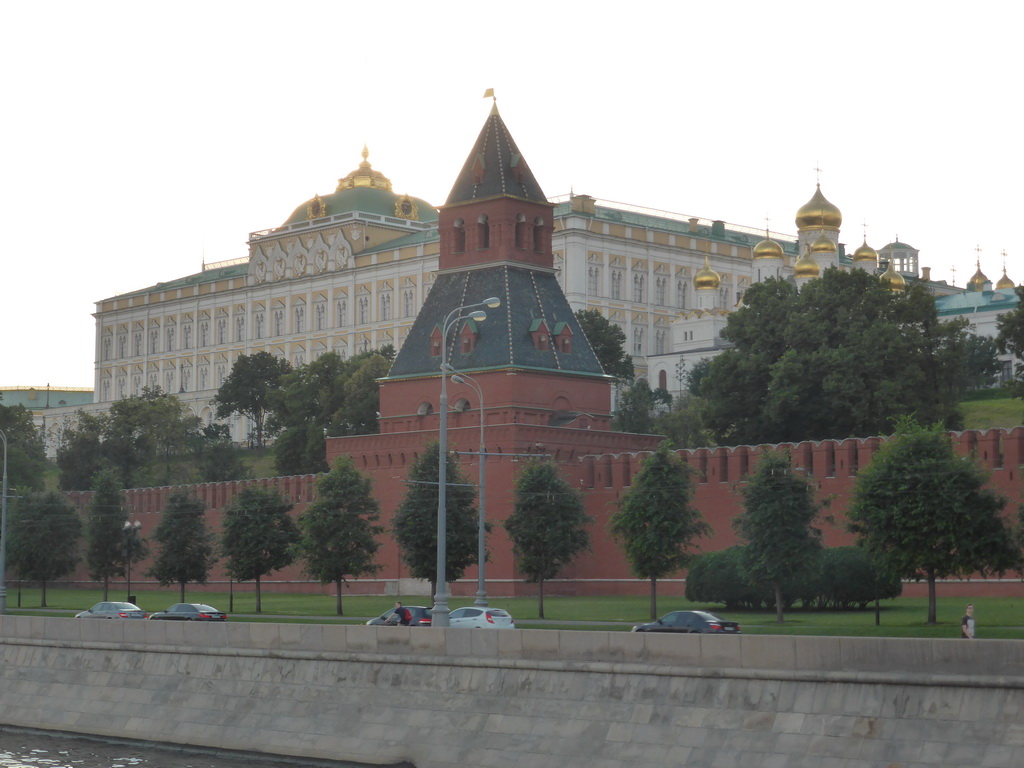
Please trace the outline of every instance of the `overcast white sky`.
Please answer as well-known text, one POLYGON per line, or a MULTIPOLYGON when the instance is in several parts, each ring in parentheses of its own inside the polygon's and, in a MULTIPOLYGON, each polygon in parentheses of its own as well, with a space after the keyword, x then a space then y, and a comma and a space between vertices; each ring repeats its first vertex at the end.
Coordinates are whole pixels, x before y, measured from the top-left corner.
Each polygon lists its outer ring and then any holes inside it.
POLYGON ((391 178, 396 190, 442 204, 491 106, 482 93, 494 87, 502 115, 548 197, 570 192, 739 224, 795 234, 794 212, 813 195, 818 166, 823 193, 844 212, 841 240, 854 249, 865 232, 876 249, 898 237, 916 247, 935 278, 964 284, 974 272, 978 246, 982 270, 994 281, 1002 274, 1004 249, 1010 278, 1024 282, 1022 199, 1020 5, 1010 2, 608 2, 260 2, 52 2, 0 4, 0 72, 3 79, 0 210, 4 236, 0 293, 0 385, 93 386, 95 301, 199 271, 202 263, 244 257, 248 232, 280 225, 309 196, 333 192, 337 179, 357 167, 364 142, 374 168, 391 178))

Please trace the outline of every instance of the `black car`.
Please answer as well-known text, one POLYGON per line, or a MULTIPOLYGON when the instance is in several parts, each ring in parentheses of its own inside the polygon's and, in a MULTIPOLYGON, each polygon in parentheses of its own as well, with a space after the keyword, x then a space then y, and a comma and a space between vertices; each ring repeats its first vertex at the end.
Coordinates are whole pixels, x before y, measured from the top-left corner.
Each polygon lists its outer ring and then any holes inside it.
POLYGON ((741 630, 738 623, 724 620, 710 613, 702 611, 675 611, 667 614, 654 622, 637 625, 633 627, 632 631, 637 632, 708 633, 716 633, 739 634, 741 630))
MULTIPOLYGON (((430 608, 419 606, 403 606, 411 613, 410 626, 430 627, 432 622, 432 613, 430 608)), ((365 623, 368 625, 380 626, 381 625, 394 626, 401 625, 396 616, 392 618, 395 612, 393 607, 380 616, 369 620, 365 623)))
POLYGON ((150 616, 150 620, 200 621, 227 621, 227 614, 207 604, 196 604, 181 603, 172 605, 164 611, 156 612, 150 616))

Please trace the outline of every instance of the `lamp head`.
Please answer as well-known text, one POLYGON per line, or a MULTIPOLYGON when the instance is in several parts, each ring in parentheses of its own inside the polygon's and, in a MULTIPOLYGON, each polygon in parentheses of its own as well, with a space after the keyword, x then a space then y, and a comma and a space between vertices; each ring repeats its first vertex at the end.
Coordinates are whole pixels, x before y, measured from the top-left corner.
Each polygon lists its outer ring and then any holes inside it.
POLYGON ((466 383, 464 378, 460 375, 456 374, 450 377, 453 382, 463 384, 461 383, 466 383))
POLYGON ((482 310, 477 310, 469 314, 469 318, 476 322, 480 322, 486 319, 488 314, 482 310))
POLYGON ((496 308, 501 306, 501 302, 500 298, 496 297, 491 297, 482 302, 485 305, 490 308, 496 308))

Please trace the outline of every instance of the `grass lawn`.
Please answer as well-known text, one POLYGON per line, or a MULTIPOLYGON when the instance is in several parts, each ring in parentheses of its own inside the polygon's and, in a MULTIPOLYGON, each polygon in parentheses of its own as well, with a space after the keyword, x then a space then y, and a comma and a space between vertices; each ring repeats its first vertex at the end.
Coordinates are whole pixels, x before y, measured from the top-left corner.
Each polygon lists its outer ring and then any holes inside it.
MULTIPOLYGON (((781 625, 776 622, 774 612, 725 611, 718 605, 693 605, 672 595, 659 598, 658 615, 677 609, 704 609, 740 623, 744 634, 769 634, 942 638, 958 638, 960 621, 967 598, 943 598, 939 587, 937 625, 927 626, 927 600, 923 598, 902 598, 882 602, 877 627, 874 611, 789 611, 781 625)), ((233 601, 228 593, 186 592, 186 601, 209 603, 231 614, 231 620, 289 622, 360 623, 389 609, 397 598, 381 596, 343 596, 344 617, 335 615, 335 600, 331 596, 262 593, 262 615, 255 614, 255 595, 249 583, 235 587, 233 601)), ((539 620, 536 598, 490 598, 490 604, 510 611, 519 628, 628 631, 635 623, 648 621, 648 597, 545 597, 545 620, 539 620)), ((102 590, 48 588, 46 610, 40 608, 40 589, 33 587, 19 590, 17 583, 8 582, 8 613, 69 616, 102 600, 102 590)), ((1018 598, 973 598, 979 638, 1024 639, 1024 597, 1018 598)), ((135 590, 139 605, 151 613, 178 601, 177 589, 135 590)), ((433 600, 424 596, 400 596, 404 604, 429 606, 433 600)), ((451 599, 451 608, 473 604, 473 597, 451 599)), ((121 590, 109 594, 111 601, 125 598, 121 590)))

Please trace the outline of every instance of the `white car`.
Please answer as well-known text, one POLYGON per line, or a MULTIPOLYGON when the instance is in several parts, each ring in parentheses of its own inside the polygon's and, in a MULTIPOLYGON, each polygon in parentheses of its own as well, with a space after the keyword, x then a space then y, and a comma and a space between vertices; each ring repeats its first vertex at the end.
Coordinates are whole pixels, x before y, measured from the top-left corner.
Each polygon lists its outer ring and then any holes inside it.
POLYGON ((470 606, 452 610, 449 615, 449 626, 453 628, 457 627, 468 628, 515 629, 515 624, 511 615, 502 609, 487 607, 470 606))

